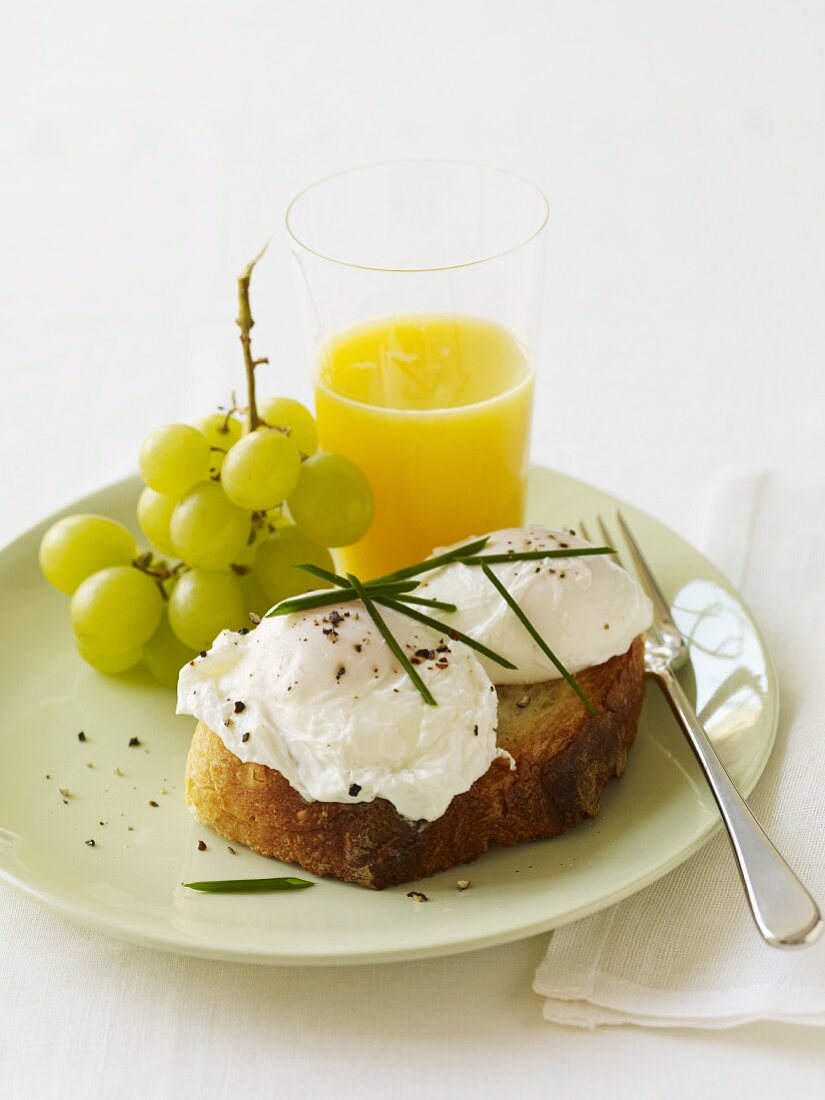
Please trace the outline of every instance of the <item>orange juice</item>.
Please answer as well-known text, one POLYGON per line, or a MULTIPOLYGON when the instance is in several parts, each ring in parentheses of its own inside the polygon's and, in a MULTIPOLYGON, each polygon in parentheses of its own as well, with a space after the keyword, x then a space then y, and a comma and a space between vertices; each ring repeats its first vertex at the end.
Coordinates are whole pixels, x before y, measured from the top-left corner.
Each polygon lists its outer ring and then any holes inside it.
POLYGON ((378 319, 338 333, 322 349, 316 388, 316 405, 321 447, 347 455, 363 469, 375 496, 375 519, 365 538, 337 553, 342 566, 367 579, 427 556, 433 548, 472 535, 523 523, 533 386, 533 369, 515 338, 497 323, 466 316, 413 315, 378 319))

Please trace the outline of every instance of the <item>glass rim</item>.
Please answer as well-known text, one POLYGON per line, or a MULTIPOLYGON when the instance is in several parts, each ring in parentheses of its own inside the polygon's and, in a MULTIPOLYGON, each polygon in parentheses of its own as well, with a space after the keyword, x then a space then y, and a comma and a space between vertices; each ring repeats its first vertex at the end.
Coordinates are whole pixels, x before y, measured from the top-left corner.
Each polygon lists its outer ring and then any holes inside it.
POLYGON ((490 262, 517 251, 536 239, 544 231, 549 219, 549 202, 543 191, 529 179, 511 171, 483 163, 452 158, 398 158, 364 163, 336 171, 319 178, 302 188, 289 202, 284 215, 284 223, 289 240, 301 250, 327 262, 351 269, 392 274, 415 274, 465 269, 490 262), (527 187, 540 199, 541 217, 538 226, 525 237, 509 247, 479 258, 459 263, 430 266, 402 267, 357 263, 328 255, 313 248, 303 241, 294 230, 290 220, 298 203, 314 189, 337 178, 370 169, 395 166, 409 166, 413 165, 448 165, 480 169, 506 177, 527 187))

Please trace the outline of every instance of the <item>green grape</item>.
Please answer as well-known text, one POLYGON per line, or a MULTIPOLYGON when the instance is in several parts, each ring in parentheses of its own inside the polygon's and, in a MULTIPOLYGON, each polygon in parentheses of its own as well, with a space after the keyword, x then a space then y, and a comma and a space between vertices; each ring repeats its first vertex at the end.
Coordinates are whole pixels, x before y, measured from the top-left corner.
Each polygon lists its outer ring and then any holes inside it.
POLYGON ((256 557, 254 571, 263 593, 271 603, 308 591, 326 586, 323 582, 295 566, 302 564, 312 564, 330 570, 334 569, 333 560, 328 550, 312 541, 305 533, 295 526, 281 528, 260 543, 256 557))
POLYGON ((288 501, 290 511, 296 523, 315 542, 328 547, 346 546, 358 541, 366 532, 372 520, 374 508, 372 491, 361 469, 342 455, 330 453, 319 453, 304 462, 299 482, 288 501))
POLYGON ((160 553, 168 557, 175 557, 175 551, 171 541, 169 530, 172 513, 177 503, 177 498, 171 495, 159 493, 147 486, 143 489, 137 505, 137 515, 140 526, 147 538, 160 553))
POLYGON ((182 575, 169 600, 168 607, 170 626, 181 642, 197 651, 208 649, 219 632, 224 629, 238 630, 246 620, 246 609, 243 595, 235 577, 228 572, 193 569, 182 575))
POLYGON ((220 484, 212 481, 203 481, 189 490, 175 506, 170 523, 171 542, 177 555, 191 566, 207 569, 218 569, 227 566, 241 554, 246 544, 251 524, 250 516, 228 500, 220 484))
POLYGON ((208 477, 211 463, 210 447, 204 435, 194 427, 183 424, 173 424, 156 429, 147 436, 140 447, 139 466, 142 479, 156 492, 179 496, 196 483, 208 477))
POLYGON ((298 449, 289 437, 275 429, 263 428, 242 438, 227 454, 221 472, 221 483, 228 499, 238 506, 251 511, 268 510, 283 501, 294 489, 301 473, 301 462, 298 449))
POLYGON ((210 464, 210 474, 214 476, 219 474, 228 450, 242 437, 243 429, 239 420, 233 416, 226 413, 217 412, 201 417, 194 421, 193 426, 203 434, 210 446, 211 453, 210 464))
POLYGON ((316 422, 310 411, 302 404, 290 398, 282 397, 264 398, 258 402, 259 414, 264 421, 271 426, 285 427, 290 429, 290 437, 302 454, 309 456, 315 453, 318 444, 316 422))
POLYGON ((144 646, 143 655, 145 662, 154 678, 165 686, 173 687, 177 684, 178 674, 181 668, 196 655, 197 650, 182 643, 171 628, 167 615, 164 614, 156 631, 144 646))
POLYGON ((158 586, 150 576, 131 566, 114 566, 99 571, 82 582, 73 595, 71 603, 71 621, 77 639, 89 652, 105 656, 125 653, 143 645, 153 634, 161 618, 163 602, 158 586))
POLYGON ((127 670, 135 666, 142 659, 142 652, 139 647, 121 654, 99 654, 77 641, 77 649, 84 661, 99 671, 108 674, 116 674, 127 670))
POLYGON ((86 578, 106 567, 117 565, 128 565, 135 557, 137 548, 133 535, 121 524, 100 515, 78 514, 59 520, 48 529, 41 541, 39 551, 40 568, 50 584, 70 596, 86 578))

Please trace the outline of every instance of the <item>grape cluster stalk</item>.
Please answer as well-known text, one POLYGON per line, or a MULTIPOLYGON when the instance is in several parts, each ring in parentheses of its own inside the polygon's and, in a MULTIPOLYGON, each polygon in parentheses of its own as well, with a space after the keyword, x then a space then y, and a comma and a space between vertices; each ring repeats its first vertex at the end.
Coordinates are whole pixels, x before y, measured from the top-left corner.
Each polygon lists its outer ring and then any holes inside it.
POLYGON ((138 463, 144 486, 137 503, 137 522, 150 547, 140 547, 128 527, 105 516, 86 514, 64 517, 49 528, 41 542, 39 556, 42 573, 53 586, 71 597, 71 623, 80 657, 104 674, 119 674, 143 662, 159 683, 174 686, 180 667, 208 647, 222 629, 237 630, 261 618, 273 604, 326 584, 298 567, 307 563, 327 572, 334 568, 330 549, 351 544, 363 537, 373 518, 373 494, 361 470, 343 455, 319 451, 316 421, 307 407, 286 396, 256 399, 255 368, 269 360, 252 355, 250 333, 254 324, 249 303, 249 282, 261 252, 238 278, 240 332, 247 388, 247 407, 219 408, 190 424, 178 423, 158 427, 142 441, 138 463))

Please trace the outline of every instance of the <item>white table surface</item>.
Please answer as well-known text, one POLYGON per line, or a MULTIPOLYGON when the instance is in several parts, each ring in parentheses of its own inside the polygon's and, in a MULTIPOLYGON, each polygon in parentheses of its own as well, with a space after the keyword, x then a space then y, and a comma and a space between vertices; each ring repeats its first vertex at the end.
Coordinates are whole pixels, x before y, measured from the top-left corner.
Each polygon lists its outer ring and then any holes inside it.
MULTIPOLYGON (((308 396, 303 341, 280 222, 285 203, 302 184, 341 166, 398 156, 455 156, 508 166, 538 181, 553 207, 534 456, 631 499, 689 537, 698 538, 707 488, 718 468, 735 463, 803 468, 823 465, 825 298, 825 6, 821 3, 475 3, 452 0, 88 3, 37 2, 6 7, 0 54, 0 213, 1 539, 9 538, 52 509, 133 468, 138 441, 151 426, 206 410, 238 383, 240 364, 234 326, 234 276, 272 231, 274 242, 254 284, 258 348, 273 360, 262 388, 308 396)), ((76 928, 31 902, 0 889, 0 1091, 8 1095, 558 1096, 721 1095, 823 1095, 825 1044, 821 1031, 762 1025, 716 1034, 563 1031, 545 1024, 530 983, 545 937, 477 954, 416 964, 324 971, 257 969, 162 956, 76 928)))

